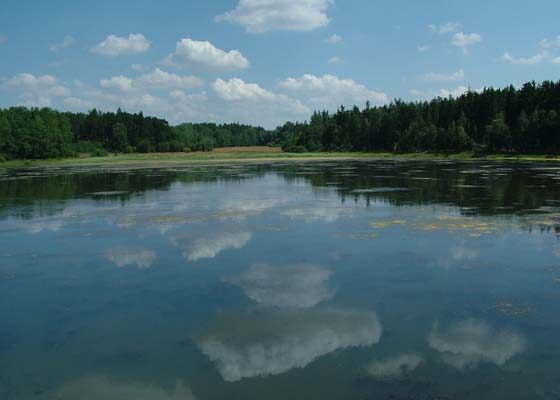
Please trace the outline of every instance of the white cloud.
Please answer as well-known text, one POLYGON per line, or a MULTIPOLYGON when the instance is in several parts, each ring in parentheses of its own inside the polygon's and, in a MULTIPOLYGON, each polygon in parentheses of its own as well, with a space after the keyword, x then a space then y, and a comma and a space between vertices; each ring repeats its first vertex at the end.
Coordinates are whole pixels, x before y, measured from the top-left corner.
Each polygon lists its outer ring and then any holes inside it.
POLYGON ((209 331, 196 340, 203 353, 216 363, 219 371, 225 381, 233 383, 244 378, 259 377, 281 374, 295 368, 303 368, 316 359, 340 349, 355 347, 370 346, 379 342, 382 334, 382 327, 376 314, 372 312, 362 312, 343 310, 268 310, 262 313, 253 313, 249 315, 236 315, 229 317, 221 317, 209 331))
POLYGON ((279 116, 285 114, 284 120, 296 118, 299 119, 308 117, 311 111, 308 107, 299 100, 295 99, 283 94, 277 94, 265 89, 254 83, 247 83, 238 78, 233 78, 227 81, 218 78, 212 85, 212 88, 217 97, 228 103, 229 112, 235 114, 234 118, 238 119, 242 116, 246 118, 257 115, 264 116, 270 116, 274 119, 280 121, 279 116), (272 115, 276 115, 275 119, 272 115))
POLYGON ((555 37, 557 38, 551 40, 546 38, 541 40, 538 44, 539 47, 547 49, 554 48, 560 48, 560 36, 555 37))
POLYGON ((339 35, 337 34, 333 34, 333 35, 326 39, 325 38, 325 43, 327 43, 333 45, 343 44, 344 42, 343 38, 339 35))
POLYGON ((61 42, 55 43, 50 44, 49 47, 50 51, 55 52, 71 46, 77 41, 74 37, 68 35, 64 37, 64 38, 61 42))
POLYGON ((133 87, 133 79, 125 76, 119 75, 121 76, 115 76, 109 79, 102 79, 100 82, 101 87, 106 89, 115 90, 123 92, 127 92, 132 91, 133 87))
POLYGON ((222 252, 229 249, 240 249, 246 246, 252 238, 252 234, 249 232, 235 232, 231 233, 223 233, 210 237, 196 239, 187 249, 183 254, 188 261, 197 261, 201 259, 205 259, 214 258, 222 252))
POLYGON ((546 53, 541 52, 531 57, 526 58, 522 57, 517 58, 513 56, 507 51, 502 57, 503 60, 514 64, 529 65, 534 65, 539 64, 544 61, 547 57, 546 53))
POLYGON ((93 104, 93 103, 84 99, 79 98, 75 97, 68 97, 63 100, 63 102, 68 108, 75 109, 86 110, 92 108, 93 104))
POLYGON ((44 107, 51 106, 53 97, 65 97, 70 95, 70 90, 59 82, 56 78, 50 75, 36 76, 29 73, 21 73, 3 82, 2 86, 18 93, 23 105, 44 107))
POLYGON ((453 35, 452 41, 452 45, 463 49, 464 54, 468 54, 468 48, 474 44, 482 42, 482 38, 480 34, 476 33, 466 34, 462 32, 458 32, 453 35))
POLYGON ((236 8, 233 10, 215 18, 216 22, 226 21, 235 23, 245 28, 247 32, 254 33, 261 33, 269 31, 310 31, 327 25, 330 21, 326 13, 329 6, 335 2, 331 0, 240 0, 236 8))
POLYGON ((127 37, 119 37, 115 35, 111 34, 103 41, 98 44, 90 50, 93 53, 105 56, 114 57, 124 55, 131 55, 143 53, 149 50, 151 42, 145 38, 142 34, 138 33, 139 34, 131 34, 127 37))
POLYGON ((336 56, 334 57, 333 57, 328 60, 328 64, 332 65, 336 65, 341 64, 345 61, 344 60, 336 56))
POLYGON ((373 361, 367 368, 367 374, 376 379, 385 381, 399 379, 417 368, 424 361, 421 357, 415 354, 406 354, 380 361, 373 361))
POLYGON ((523 336, 504 330, 495 329, 484 322, 471 319, 452 324, 447 331, 442 331, 437 322, 428 338, 429 346, 441 353, 442 360, 447 364, 458 369, 473 368, 482 363, 492 363, 502 367, 510 359, 516 355, 525 351, 526 344, 523 336))
POLYGON ((309 74, 306 74, 299 78, 289 78, 281 82, 279 86, 283 89, 291 92, 300 94, 304 99, 304 103, 315 109, 327 109, 332 111, 337 109, 341 105, 349 106, 356 105, 363 105, 368 101, 375 105, 382 105, 388 103, 389 99, 385 93, 374 91, 369 89, 365 86, 350 79, 341 79, 336 76, 330 75, 324 75, 321 77, 309 74))
POLYGON ((468 87, 464 86, 460 86, 456 88, 451 90, 444 89, 440 89, 438 95, 443 98, 453 97, 456 98, 461 96, 466 93, 470 90, 468 87))
POLYGON ((134 265, 139 268, 142 269, 150 268, 157 258, 156 253, 152 251, 136 248, 131 248, 118 247, 109 250, 105 252, 105 257, 116 265, 117 267, 122 268, 130 265, 134 265))
POLYGON ((189 388, 185 388, 181 382, 177 383, 174 391, 168 391, 153 385, 142 382, 132 382, 120 383, 103 376, 90 376, 66 384, 60 389, 59 389, 54 397, 59 400, 121 400, 125 399, 144 400, 195 400, 195 397, 189 388))
POLYGON ((227 81, 220 79, 216 80, 212 85, 213 89, 219 97, 225 100, 231 101, 246 100, 258 102, 259 101, 273 101, 277 98, 275 94, 262 88, 258 84, 250 83, 245 83, 242 79, 234 78, 227 81))
POLYGON ((456 32, 461 26, 461 24, 457 23, 450 22, 443 24, 439 25, 433 24, 428 25, 428 28, 431 32, 441 34, 447 34, 456 32))
POLYGON ((136 71, 137 72, 145 72, 149 71, 150 68, 147 66, 140 64, 132 64, 131 66, 132 70, 136 71))
POLYGON ((431 48, 427 45, 419 45, 418 44, 417 49, 419 52, 423 53, 429 50, 431 48))
POLYGON ((560 64, 560 57, 557 57, 553 59, 552 62, 554 64, 560 64))
POLYGON ((249 298, 261 305, 269 307, 294 308, 310 308, 332 297, 334 291, 329 287, 328 282, 332 274, 329 270, 319 266, 302 264, 297 265, 275 266, 262 264, 252 266, 249 270, 237 277, 227 280, 241 288, 249 298))
POLYGON ((185 38, 177 42, 175 52, 166 57, 164 64, 190 68, 205 71, 215 71, 228 72, 248 68, 250 62, 237 50, 225 51, 216 47, 211 43, 207 41, 196 41, 189 38, 185 38))
POLYGON ((465 72, 461 69, 456 72, 447 74, 443 73, 428 73, 422 76, 421 79, 428 82, 454 81, 463 81, 465 78, 465 72))
POLYGON ((143 87, 153 89, 191 89, 201 87, 204 83, 202 79, 194 76, 182 76, 175 74, 166 72, 156 67, 153 72, 139 76, 135 83, 143 87))
POLYGON ((7 36, 3 35, 0 34, 0 45, 6 43, 8 40, 7 36))

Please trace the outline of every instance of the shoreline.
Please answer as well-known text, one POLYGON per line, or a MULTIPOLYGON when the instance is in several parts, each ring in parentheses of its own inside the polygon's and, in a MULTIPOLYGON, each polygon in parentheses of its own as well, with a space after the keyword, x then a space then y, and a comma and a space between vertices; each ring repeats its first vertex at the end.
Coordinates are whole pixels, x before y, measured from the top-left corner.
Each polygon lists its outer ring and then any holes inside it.
POLYGON ((560 156, 534 155, 511 155, 499 154, 483 156, 475 156, 471 153, 457 153, 453 154, 437 153, 353 153, 349 152, 339 153, 292 153, 270 152, 240 151, 229 151, 222 149, 212 152, 180 153, 122 154, 97 157, 90 156, 61 159, 37 160, 12 160, 0 163, 0 169, 6 169, 53 166, 58 167, 123 165, 148 165, 154 163, 162 165, 201 163, 243 163, 260 162, 309 161, 391 160, 416 160, 420 161, 441 160, 468 161, 501 161, 524 162, 560 162, 560 156))

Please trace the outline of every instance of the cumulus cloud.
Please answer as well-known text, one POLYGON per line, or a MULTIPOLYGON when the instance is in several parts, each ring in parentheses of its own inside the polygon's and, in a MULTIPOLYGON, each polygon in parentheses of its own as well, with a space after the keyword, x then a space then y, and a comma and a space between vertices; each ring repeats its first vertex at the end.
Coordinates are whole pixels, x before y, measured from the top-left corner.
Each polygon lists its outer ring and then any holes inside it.
POLYGON ((389 99, 385 93, 374 91, 361 84, 349 79, 341 79, 333 75, 324 75, 321 77, 309 74, 306 74, 298 78, 289 78, 279 83, 280 88, 290 92, 299 94, 305 99, 303 104, 308 103, 310 107, 317 109, 322 109, 335 110, 341 105, 351 106, 352 105, 362 105, 369 101, 375 105, 382 105, 388 103, 389 99))
POLYGON ((55 43, 50 44, 49 47, 50 51, 55 52, 71 46, 76 42, 75 38, 67 34, 61 42, 55 43))
POLYGON ((102 79, 99 84, 102 88, 124 92, 130 92, 134 90, 140 91, 166 89, 187 89, 198 88, 204 84, 203 80, 194 76, 182 76, 164 71, 156 67, 153 72, 144 74, 135 79, 123 75, 115 76, 109 79, 102 79))
POLYGON ((465 86, 460 86, 458 87, 450 90, 446 89, 440 89, 438 95, 443 98, 453 97, 455 98, 459 97, 468 92, 469 92, 469 88, 465 86))
POLYGON ((134 265, 141 269, 149 269, 157 258, 156 253, 152 251, 143 249, 118 247, 109 250, 105 252, 105 257, 116 265, 117 267, 122 268, 127 266, 134 265))
POLYGON ((260 101, 274 101, 276 97, 275 94, 262 88, 257 84, 251 83, 247 83, 242 80, 237 78, 234 78, 226 81, 219 79, 214 82, 212 86, 217 95, 221 98, 229 101, 248 100, 257 102, 260 101))
POLYGON ((406 354, 380 361, 372 361, 367 368, 368 375, 376 379, 386 381, 399 379, 417 368, 424 361, 421 357, 415 354, 406 354))
POLYGON ((370 346, 379 342, 383 330, 376 313, 341 310, 321 310, 311 309, 294 311, 282 310, 239 316, 221 317, 209 331, 195 340, 201 351, 215 363, 224 380, 228 382, 235 382, 244 378, 259 377, 281 374, 295 368, 303 368, 319 357, 329 354, 337 350, 353 347, 370 346))
POLYGON ((91 52, 97 54, 105 56, 114 57, 124 55, 133 55, 143 53, 149 50, 151 42, 145 38, 142 34, 139 33, 135 34, 131 34, 127 37, 119 37, 111 33, 106 39, 90 49, 91 52))
POLYGON ((539 47, 547 49, 556 48, 560 48, 560 35, 553 39, 550 39, 546 38, 541 40, 538 44, 538 48, 539 47))
POLYGON ((201 87, 204 83, 202 79, 194 76, 182 76, 164 71, 156 67, 153 72, 141 75, 137 80, 137 84, 145 88, 154 89, 191 89, 201 87))
POLYGON ((458 32, 453 35, 452 41, 452 45, 460 48, 463 50, 464 54, 468 54, 468 48, 474 44, 482 42, 482 38, 480 34, 476 33, 466 34, 462 32, 458 32))
POLYGON ((339 57, 335 56, 336 57, 333 57, 328 60, 328 64, 333 65, 341 64, 345 61, 339 57))
POLYGON ((108 89, 115 90, 123 92, 127 92, 133 90, 133 79, 122 75, 118 75, 120 76, 115 76, 109 79, 102 79, 100 82, 101 87, 108 89))
POLYGON ((210 237, 196 239, 187 249, 183 254, 188 261, 197 261, 201 259, 215 258, 219 254, 224 251, 230 249, 240 249, 246 246, 252 238, 252 234, 249 232, 233 232, 229 233, 223 233, 210 237))
POLYGON ((197 70, 227 72, 248 68, 250 62, 237 50, 225 51, 216 47, 211 43, 207 41, 196 41, 189 38, 185 38, 176 43, 176 51, 165 58, 164 64, 196 69, 197 70))
POLYGON ((46 107, 52 104, 53 97, 64 97, 70 95, 70 90, 59 82, 58 79, 50 75, 36 76, 29 73, 21 73, 3 82, 2 86, 13 91, 17 92, 24 105, 33 106, 46 107))
POLYGON ((225 21, 237 24, 245 28, 247 32, 254 33, 261 33, 269 31, 309 31, 328 25, 330 20, 326 13, 329 6, 335 3, 331 0, 240 0, 236 8, 233 10, 215 18, 217 22, 225 21))
POLYGON ((260 264, 253 266, 247 271, 237 277, 229 279, 227 281, 240 287, 248 297, 260 305, 268 307, 295 308, 310 308, 332 297, 334 291, 329 287, 328 282, 332 274, 329 270, 319 266, 302 264, 298 265, 274 266, 260 264))
POLYGON ((333 34, 333 35, 326 39, 325 38, 325 43, 332 44, 330 45, 335 45, 344 43, 344 42, 343 38, 339 35, 337 34, 333 34))
POLYGON ((66 384, 62 388, 58 390, 55 396, 56 400, 121 400, 125 399, 144 400, 195 400, 195 397, 189 388, 184 387, 181 381, 177 383, 174 391, 168 391, 159 387, 147 383, 139 382, 117 382, 104 376, 90 376, 66 384))
POLYGON ((456 32, 461 26, 461 24, 452 22, 448 22, 440 25, 432 24, 428 25, 428 27, 429 31, 434 33, 441 34, 447 34, 456 32))
POLYGON ((453 81, 463 81, 465 78, 465 72, 461 69, 457 71, 452 73, 435 73, 433 72, 425 74, 420 78, 423 80, 429 82, 453 81))
POLYGON ((534 65, 539 64, 547 58, 547 54, 543 52, 538 53, 533 56, 525 58, 526 57, 516 57, 512 56, 508 51, 502 56, 502 60, 515 64, 528 65, 534 65))
POLYGON ((496 329, 481 321, 469 319, 450 325, 446 331, 441 329, 438 323, 435 324, 429 336, 428 340, 430 347, 441 353, 442 360, 447 364, 458 369, 473 368, 482 363, 491 363, 501 366, 516 355, 525 351, 526 346, 524 337, 509 331, 496 329))
POLYGON ((427 45, 419 45, 418 44, 417 49, 419 52, 423 53, 429 50, 431 48, 427 45))

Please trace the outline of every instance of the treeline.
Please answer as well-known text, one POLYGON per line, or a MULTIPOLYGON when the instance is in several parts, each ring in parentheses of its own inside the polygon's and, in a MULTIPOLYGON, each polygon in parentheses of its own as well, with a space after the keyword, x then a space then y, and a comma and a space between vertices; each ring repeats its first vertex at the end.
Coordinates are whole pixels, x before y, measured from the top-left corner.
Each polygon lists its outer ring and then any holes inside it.
POLYGON ((349 109, 342 107, 334 115, 327 112, 315 112, 308 123, 287 123, 277 129, 277 134, 281 139, 285 151, 303 152, 308 151, 389 151, 411 152, 434 151, 460 151, 473 150, 479 152, 559 153, 560 149, 560 82, 545 81, 541 84, 528 83, 518 90, 512 86, 504 89, 484 89, 481 93, 471 91, 457 98, 438 98, 428 102, 410 102, 396 101, 384 107, 366 107, 361 110, 356 107, 349 109))
POLYGON ((247 146, 273 144, 275 139, 274 132, 266 131, 262 128, 236 124, 185 124, 172 128, 165 119, 144 116, 142 113, 132 114, 119 110, 115 113, 111 112, 101 112, 95 109, 87 113, 60 112, 47 108, 36 108, 14 107, 9 109, 0 109, 0 160, 11 159, 41 159, 69 157, 84 153, 100 156, 106 155, 110 152, 119 153, 180 152, 187 151, 211 151, 214 147, 247 146))
POLYGON ((287 152, 350 151, 386 151, 407 152, 440 151, 454 152, 471 150, 480 153, 509 152, 555 154, 560 151, 560 82, 545 81, 541 84, 528 83, 517 89, 512 86, 504 89, 487 88, 480 92, 471 91, 457 98, 438 98, 428 102, 411 102, 397 101, 382 107, 371 107, 368 103, 364 109, 341 107, 334 115, 326 111, 314 113, 309 122, 299 123, 288 122, 272 131, 241 124, 183 124, 173 128, 163 118, 145 117, 142 113, 132 114, 119 110, 115 113, 93 110, 88 113, 59 112, 46 108, 41 109, 20 107, 0 110, 0 159, 18 159, 59 158, 84 153, 103 156, 109 152, 160 152, 209 151, 216 147, 267 145, 280 146, 287 152))
POLYGON ((198 124, 186 123, 173 128, 177 136, 186 147, 194 151, 209 151, 217 147, 263 146, 269 146, 280 145, 276 131, 268 131, 261 127, 255 127, 236 123, 232 124, 220 124, 206 123, 198 124))

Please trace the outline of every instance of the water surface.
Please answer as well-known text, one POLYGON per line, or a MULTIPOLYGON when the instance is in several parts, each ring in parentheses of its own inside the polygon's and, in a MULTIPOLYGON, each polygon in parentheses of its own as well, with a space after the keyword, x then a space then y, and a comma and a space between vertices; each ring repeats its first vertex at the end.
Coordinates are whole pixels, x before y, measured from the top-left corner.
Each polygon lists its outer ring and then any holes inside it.
POLYGON ((0 399, 78 400, 123 399, 153 400, 272 399, 560 399, 560 167, 553 163, 343 161, 333 162, 221 165, 177 165, 170 167, 63 168, 0 170, 0 399))

